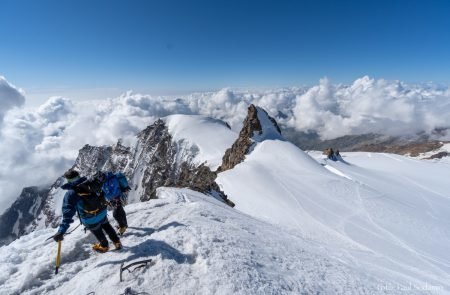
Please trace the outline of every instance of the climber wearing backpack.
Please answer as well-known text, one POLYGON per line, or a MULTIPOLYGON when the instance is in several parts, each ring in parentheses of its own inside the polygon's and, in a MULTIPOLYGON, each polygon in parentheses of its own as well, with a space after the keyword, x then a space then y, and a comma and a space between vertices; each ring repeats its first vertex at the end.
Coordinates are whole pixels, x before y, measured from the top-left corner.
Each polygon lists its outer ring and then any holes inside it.
POLYGON ((122 245, 119 238, 107 218, 107 208, 106 201, 101 190, 97 189, 94 182, 89 181, 86 177, 80 177, 79 173, 75 170, 71 169, 64 174, 68 182, 61 187, 67 191, 64 197, 62 209, 62 221, 57 233, 53 238, 57 242, 62 240, 65 233, 73 221, 73 217, 77 212, 81 222, 86 228, 90 230, 97 239, 99 243, 94 244, 91 248, 95 251, 103 253, 109 251, 108 241, 105 236, 104 231, 108 235, 117 250, 121 249, 122 245))
POLYGON ((102 172, 100 171, 93 177, 97 180, 102 184, 101 188, 105 198, 110 204, 113 208, 113 218, 117 221, 118 225, 118 231, 119 235, 123 235, 127 228, 128 227, 126 214, 123 207, 125 203, 126 199, 125 193, 131 190, 128 184, 128 182, 124 174, 120 172, 116 173, 110 172, 102 172))

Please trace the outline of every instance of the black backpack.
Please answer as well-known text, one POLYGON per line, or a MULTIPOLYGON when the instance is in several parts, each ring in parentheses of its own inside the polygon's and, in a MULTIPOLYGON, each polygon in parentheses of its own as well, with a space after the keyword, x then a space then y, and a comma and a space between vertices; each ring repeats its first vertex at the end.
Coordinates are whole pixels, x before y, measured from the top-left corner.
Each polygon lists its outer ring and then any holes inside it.
POLYGON ((94 181, 87 180, 73 187, 73 189, 78 196, 83 200, 83 216, 88 217, 94 216, 103 210, 107 208, 107 203, 102 192, 98 188, 98 184, 94 181))

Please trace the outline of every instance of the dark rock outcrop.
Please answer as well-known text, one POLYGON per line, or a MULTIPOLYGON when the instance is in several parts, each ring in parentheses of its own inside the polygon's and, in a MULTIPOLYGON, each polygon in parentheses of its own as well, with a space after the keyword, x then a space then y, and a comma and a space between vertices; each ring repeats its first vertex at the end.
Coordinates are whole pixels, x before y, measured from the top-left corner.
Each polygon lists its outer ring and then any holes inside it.
POLYGON ((428 159, 440 159, 444 157, 450 156, 450 153, 443 151, 444 152, 440 152, 433 155, 427 158, 428 159))
POLYGON ((246 155, 250 150, 255 141, 255 137, 261 136, 263 139, 263 127, 260 116, 263 116, 271 122, 272 126, 268 127, 274 128, 281 137, 281 131, 275 119, 269 116, 265 110, 257 107, 252 104, 248 109, 248 113, 243 123, 243 126, 237 139, 233 144, 231 148, 227 149, 222 160, 222 165, 218 168, 218 172, 226 171, 233 168, 244 160, 246 155))
POLYGON ((251 139, 255 131, 260 133, 261 129, 261 125, 257 117, 257 111, 255 106, 251 105, 248 109, 248 114, 244 121, 243 126, 236 141, 233 144, 231 148, 227 149, 224 156, 223 155, 222 164, 218 169, 218 171, 225 171, 231 169, 244 160, 245 156, 248 152, 253 143, 251 139))
POLYGON ((224 200, 226 197, 221 191, 215 180, 217 176, 216 172, 210 170, 210 168, 204 165, 196 166, 189 165, 188 163, 184 162, 181 166, 179 180, 176 186, 184 187, 188 187, 199 192, 208 193, 213 191, 222 193, 224 200))
POLYGON ((0 216, 0 245, 7 243, 19 237, 25 233, 26 227, 30 225, 36 218, 36 214, 42 210, 44 206, 46 198, 51 188, 47 187, 27 187, 23 189, 21 194, 11 207, 7 209, 5 213, 0 216))

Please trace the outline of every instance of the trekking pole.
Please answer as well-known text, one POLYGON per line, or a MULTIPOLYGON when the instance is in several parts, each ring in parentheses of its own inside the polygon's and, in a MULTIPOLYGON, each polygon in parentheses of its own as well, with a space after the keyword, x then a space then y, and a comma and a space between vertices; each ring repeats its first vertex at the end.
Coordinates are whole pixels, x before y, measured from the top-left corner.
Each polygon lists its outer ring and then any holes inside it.
POLYGON ((58 241, 58 248, 57 252, 56 263, 55 274, 58 274, 58 270, 60 265, 61 247, 61 241, 58 241))

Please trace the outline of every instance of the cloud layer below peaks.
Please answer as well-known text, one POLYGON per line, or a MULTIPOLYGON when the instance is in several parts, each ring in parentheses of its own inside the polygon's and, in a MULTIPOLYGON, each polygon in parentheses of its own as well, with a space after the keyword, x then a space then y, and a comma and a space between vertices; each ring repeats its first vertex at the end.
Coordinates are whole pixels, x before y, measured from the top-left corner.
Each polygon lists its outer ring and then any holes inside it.
MULTIPOLYGON (((121 137, 125 143, 131 143, 137 133, 158 118, 173 114, 201 114, 224 120, 238 132, 246 115, 248 105, 252 103, 264 108, 283 125, 304 132, 317 132, 324 140, 345 135, 372 133, 378 133, 392 135, 412 135, 422 131, 431 134, 450 127, 450 92, 448 88, 432 84, 411 85, 396 81, 376 80, 365 76, 354 81, 351 85, 333 84, 325 78, 312 87, 299 87, 285 88, 263 91, 248 91, 225 89, 214 92, 195 93, 179 98, 157 97, 129 92, 115 98, 103 100, 79 101, 61 97, 51 97, 37 109, 31 110, 20 108, 25 102, 25 93, 0 76, 0 208, 5 204, 10 204, 24 186, 42 184, 54 179, 72 164, 78 150, 85 144, 98 145, 114 144, 121 137)), ((450 139, 450 133, 440 132, 441 139, 450 139)))

